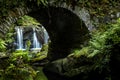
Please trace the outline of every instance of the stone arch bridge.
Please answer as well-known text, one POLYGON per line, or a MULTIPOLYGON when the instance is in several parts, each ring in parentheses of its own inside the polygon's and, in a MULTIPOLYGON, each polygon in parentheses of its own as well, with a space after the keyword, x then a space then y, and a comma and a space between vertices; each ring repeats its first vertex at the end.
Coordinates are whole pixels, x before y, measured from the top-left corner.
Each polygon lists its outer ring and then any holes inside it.
POLYGON ((81 9, 80 7, 76 6, 75 5, 73 10, 73 7, 70 5, 66 5, 66 3, 58 3, 57 5, 51 0, 51 2, 49 2, 49 6, 45 7, 41 6, 37 7, 35 6, 29 7, 31 6, 25 7, 17 7, 7 13, 10 14, 5 18, 7 19, 2 19, 0 22, 0 33, 2 34, 6 34, 9 29, 9 26, 14 23, 21 17, 25 15, 28 15, 34 18, 40 22, 46 29, 47 30, 51 40, 51 43, 49 44, 48 57, 51 60, 55 60, 57 59, 66 57, 69 54, 75 49, 77 48, 81 48, 81 44, 82 46, 89 38, 89 31, 87 26, 86 28, 87 22, 85 25, 84 19, 82 20, 80 11, 81 9))

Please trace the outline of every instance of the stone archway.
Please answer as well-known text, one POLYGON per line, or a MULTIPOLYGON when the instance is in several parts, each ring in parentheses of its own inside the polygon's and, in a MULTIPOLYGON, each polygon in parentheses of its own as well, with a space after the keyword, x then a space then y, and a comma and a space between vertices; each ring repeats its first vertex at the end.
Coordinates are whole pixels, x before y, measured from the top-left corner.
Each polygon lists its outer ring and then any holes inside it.
POLYGON ((49 7, 49 9, 47 8, 43 8, 36 11, 34 11, 28 14, 30 16, 34 17, 36 19, 45 27, 49 34, 51 41, 50 45, 49 46, 48 58, 51 60, 55 60, 57 59, 66 57, 69 53, 70 54, 73 49, 77 48, 81 48, 81 45, 85 43, 85 42, 89 37, 89 32, 83 21, 75 14, 69 10, 64 8, 58 7, 49 7))
POLYGON ((51 60, 55 60, 57 59, 66 57, 69 53, 70 54, 73 49, 77 48, 81 48, 81 47, 89 37, 89 33, 88 29, 85 25, 84 23, 77 14, 76 15, 74 9, 73 11, 69 9, 66 7, 58 7, 52 6, 50 7, 44 7, 38 8, 34 10, 35 9, 25 8, 16 8, 16 13, 14 9, 14 15, 10 15, 9 14, 8 19, 1 21, 1 23, 0 27, 7 31, 9 25, 16 22, 19 17, 24 15, 27 14, 32 17, 39 21, 46 29, 48 32, 51 40, 51 44, 49 46, 48 58, 51 60))

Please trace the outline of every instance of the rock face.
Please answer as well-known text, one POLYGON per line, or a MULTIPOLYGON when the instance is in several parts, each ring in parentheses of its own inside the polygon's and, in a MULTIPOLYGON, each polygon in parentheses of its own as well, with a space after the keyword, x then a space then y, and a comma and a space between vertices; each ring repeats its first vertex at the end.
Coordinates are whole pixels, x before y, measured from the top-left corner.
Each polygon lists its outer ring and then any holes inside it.
POLYGON ((51 43, 49 44, 49 48, 48 57, 50 61, 55 60, 57 59, 66 57, 67 55, 71 53, 71 51, 75 48, 80 48, 85 42, 86 41, 89 39, 89 33, 88 29, 85 25, 83 21, 76 15, 72 12, 64 8, 57 7, 59 8, 54 7, 50 7, 49 10, 45 8, 44 8, 41 13, 41 10, 34 12, 30 13, 29 15, 33 17, 39 21, 46 29, 47 30, 50 37, 51 43))

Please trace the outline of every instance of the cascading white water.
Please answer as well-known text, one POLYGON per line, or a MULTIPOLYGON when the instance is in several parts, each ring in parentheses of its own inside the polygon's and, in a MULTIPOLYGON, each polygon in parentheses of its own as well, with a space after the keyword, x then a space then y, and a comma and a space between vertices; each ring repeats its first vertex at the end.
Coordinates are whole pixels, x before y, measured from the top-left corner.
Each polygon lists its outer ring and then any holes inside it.
POLYGON ((34 27, 33 29, 33 48, 41 48, 41 45, 37 38, 36 32, 34 27))
POLYGON ((48 42, 49 36, 45 28, 42 26, 42 27, 44 34, 44 44, 47 44, 48 42))
MULTIPOLYGON (((24 49, 24 45, 23 42, 24 44, 23 39, 23 31, 22 27, 18 26, 14 29, 16 29, 17 35, 17 42, 16 40, 17 44, 16 42, 17 46, 17 50, 26 50, 24 49)), ((32 49, 30 50, 40 50, 42 48, 42 44, 38 41, 37 34, 35 28, 33 28, 33 32, 32 45, 32 49)), ((49 36, 45 28, 42 26, 43 33, 44 35, 43 34, 44 38, 44 44, 47 44, 48 42, 49 36)))
POLYGON ((16 27, 17 35, 17 49, 22 50, 23 48, 23 32, 22 28, 18 27, 16 27))

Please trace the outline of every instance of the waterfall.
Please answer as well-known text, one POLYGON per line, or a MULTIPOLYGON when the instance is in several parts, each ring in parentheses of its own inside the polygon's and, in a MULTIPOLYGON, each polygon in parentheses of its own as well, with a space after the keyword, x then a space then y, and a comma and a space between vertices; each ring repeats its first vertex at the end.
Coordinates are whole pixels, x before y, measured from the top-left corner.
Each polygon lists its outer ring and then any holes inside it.
POLYGON ((22 50, 23 48, 23 32, 22 28, 18 27, 16 27, 17 35, 17 49, 18 49, 22 50))
POLYGON ((35 28, 33 28, 33 48, 41 48, 41 45, 39 41, 38 40, 36 33, 35 28))
POLYGON ((42 26, 42 27, 44 34, 44 44, 47 44, 48 42, 49 36, 45 28, 42 26))
MULTIPOLYGON (((17 36, 16 39, 17 37, 16 41, 17 40, 15 44, 16 44, 17 48, 17 50, 25 50, 24 46, 25 48, 25 43, 24 45, 26 38, 27 37, 23 35, 23 31, 22 27, 18 26, 14 29, 16 29, 17 36), (23 39, 24 39, 24 40, 23 41, 23 39)), ((32 46, 31 50, 40 50, 43 45, 40 43, 37 37, 37 34, 35 28, 31 28, 33 29, 33 35, 30 35, 33 37, 27 39, 30 40, 32 43, 32 45, 31 48, 32 46)), ((44 44, 47 44, 48 42, 49 36, 45 28, 42 26, 43 33, 44 35, 43 34, 44 40, 44 44)), ((25 31, 24 30, 24 32, 25 32, 25 31)))

